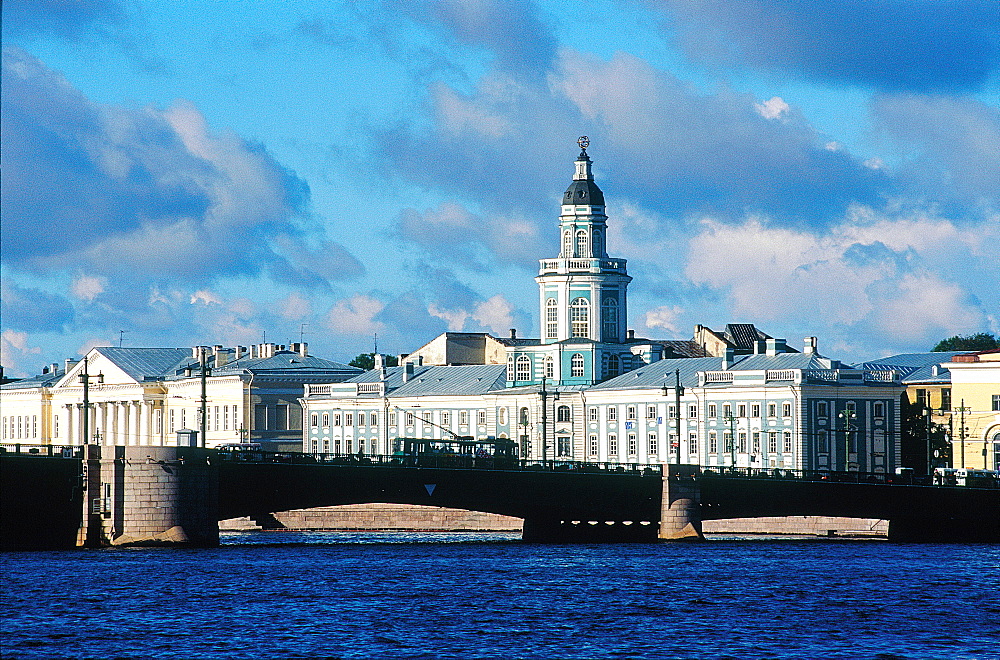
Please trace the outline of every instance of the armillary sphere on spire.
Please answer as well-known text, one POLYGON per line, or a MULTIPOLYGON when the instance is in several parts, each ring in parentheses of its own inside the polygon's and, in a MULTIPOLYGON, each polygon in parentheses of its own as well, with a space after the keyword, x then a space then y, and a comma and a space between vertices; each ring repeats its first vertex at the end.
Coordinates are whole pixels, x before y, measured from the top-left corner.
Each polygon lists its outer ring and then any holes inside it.
POLYGON ((578 138, 577 142, 581 149, 585 153, 590 143, 588 136, 582 136, 578 138))

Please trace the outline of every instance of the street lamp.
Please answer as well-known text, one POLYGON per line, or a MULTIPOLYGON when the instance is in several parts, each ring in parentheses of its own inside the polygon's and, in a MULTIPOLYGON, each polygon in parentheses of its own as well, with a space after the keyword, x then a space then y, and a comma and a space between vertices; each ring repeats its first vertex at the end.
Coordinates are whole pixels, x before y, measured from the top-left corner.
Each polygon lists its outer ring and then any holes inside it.
POLYGON ((960 403, 961 405, 956 409, 960 414, 959 434, 960 442, 961 468, 966 467, 965 454, 965 438, 969 428, 965 426, 965 413, 971 412, 971 408, 965 406, 963 398, 960 403))
POLYGON ((853 429, 853 422, 857 417, 856 412, 852 409, 847 409, 837 414, 838 418, 842 419, 844 423, 845 447, 845 472, 849 471, 850 435, 853 429))
POLYGON ((725 421, 729 422, 730 428, 729 438, 727 443, 731 454, 731 466, 735 471, 736 465, 735 422, 737 418, 733 416, 730 412, 724 416, 725 421))

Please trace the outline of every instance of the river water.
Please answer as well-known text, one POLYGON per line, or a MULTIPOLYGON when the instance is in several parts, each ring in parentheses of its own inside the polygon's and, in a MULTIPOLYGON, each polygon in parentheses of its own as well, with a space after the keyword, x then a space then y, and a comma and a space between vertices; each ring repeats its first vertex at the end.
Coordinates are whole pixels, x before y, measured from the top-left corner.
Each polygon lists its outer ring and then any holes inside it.
POLYGON ((3 658, 47 657, 307 657, 742 658, 1000 658, 1000 545, 900 545, 882 541, 808 540, 715 540, 698 544, 550 545, 521 543, 514 534, 391 534, 250 532, 224 534, 221 548, 193 550, 147 548, 1 554, 0 651, 3 658))

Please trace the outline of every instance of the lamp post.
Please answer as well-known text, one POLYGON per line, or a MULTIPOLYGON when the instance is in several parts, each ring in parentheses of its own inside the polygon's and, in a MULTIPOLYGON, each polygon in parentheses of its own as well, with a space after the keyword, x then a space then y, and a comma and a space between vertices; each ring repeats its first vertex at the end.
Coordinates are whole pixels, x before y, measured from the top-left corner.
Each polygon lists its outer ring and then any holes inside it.
POLYGON ((964 399, 962 399, 957 410, 960 414, 959 436, 960 440, 961 468, 966 467, 965 454, 965 438, 968 431, 964 420, 966 412, 971 412, 971 408, 964 406, 964 399))
MULTIPOLYGON (((681 408, 681 398, 685 389, 681 386, 679 369, 675 369, 675 385, 673 389, 675 397, 675 409, 676 413, 675 418, 676 438, 677 442, 675 458, 675 463, 681 464, 681 421, 682 417, 681 408)), ((670 388, 664 382, 663 389, 664 397, 669 396, 670 392, 670 388)), ((667 415, 667 434, 669 440, 669 415, 667 415)), ((672 442, 669 450, 673 450, 672 442)))
POLYGON ((729 422, 730 428, 729 438, 727 443, 731 456, 731 466, 735 471, 736 465, 735 424, 736 418, 730 413, 724 416, 725 421, 729 422))
POLYGON ((842 419, 844 423, 845 447, 845 472, 849 471, 850 435, 852 431, 852 423, 856 418, 856 412, 850 408, 838 413, 838 418, 842 419))

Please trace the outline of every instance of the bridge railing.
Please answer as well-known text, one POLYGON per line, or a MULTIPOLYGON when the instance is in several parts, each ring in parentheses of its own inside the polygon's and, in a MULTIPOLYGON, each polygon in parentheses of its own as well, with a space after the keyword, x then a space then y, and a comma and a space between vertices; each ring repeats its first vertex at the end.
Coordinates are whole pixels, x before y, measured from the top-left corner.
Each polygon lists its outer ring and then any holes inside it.
POLYGON ((0 453, 6 453, 35 456, 48 457, 71 458, 84 458, 84 447, 77 445, 43 445, 19 443, 0 443, 0 453))
MULTIPOLYGON (((841 471, 825 470, 804 470, 781 468, 757 468, 722 466, 703 466, 689 475, 682 475, 678 478, 733 478, 778 479, 785 480, 896 485, 947 486, 963 485, 959 483, 942 483, 935 480, 933 476, 876 472, 841 471)), ((1000 488, 1000 480, 979 479, 974 483, 975 487, 1000 488)))
POLYGON ((219 450, 220 460, 239 462, 313 464, 342 465, 346 466, 375 465, 380 466, 488 470, 610 473, 647 475, 662 475, 663 467, 658 464, 644 464, 587 462, 557 459, 539 460, 523 460, 491 456, 478 456, 470 454, 371 455, 367 454, 270 452, 253 449, 219 450))

